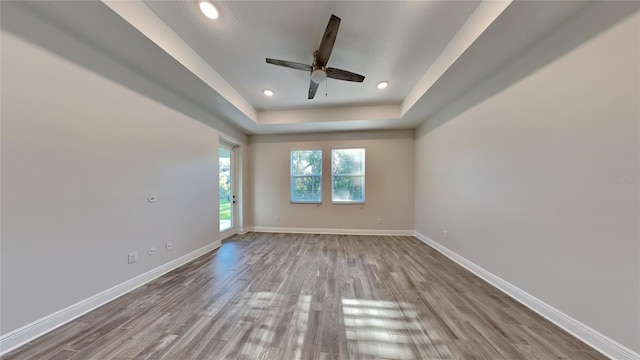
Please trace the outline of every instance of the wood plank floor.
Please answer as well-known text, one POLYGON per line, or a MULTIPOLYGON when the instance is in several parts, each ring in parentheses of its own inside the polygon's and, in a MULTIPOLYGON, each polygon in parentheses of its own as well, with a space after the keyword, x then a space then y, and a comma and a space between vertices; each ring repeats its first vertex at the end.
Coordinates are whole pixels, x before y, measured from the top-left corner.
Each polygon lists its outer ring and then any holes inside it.
POLYGON ((413 237, 249 233, 223 242, 222 247, 131 292, 2 357, 7 360, 152 359, 459 359, 607 359, 600 354, 513 300, 413 237))

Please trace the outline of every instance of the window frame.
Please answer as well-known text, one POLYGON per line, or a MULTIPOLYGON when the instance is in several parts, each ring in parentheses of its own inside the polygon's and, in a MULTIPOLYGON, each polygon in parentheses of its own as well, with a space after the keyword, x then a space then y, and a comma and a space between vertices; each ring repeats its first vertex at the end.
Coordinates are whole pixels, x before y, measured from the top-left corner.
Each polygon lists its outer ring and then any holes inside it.
POLYGON ((289 152, 289 165, 290 175, 289 196, 291 204, 322 204, 323 198, 323 193, 322 189, 323 185, 323 148, 311 148, 291 148, 289 152), (319 174, 307 175, 293 175, 293 152, 304 152, 306 151, 318 151, 320 155, 320 170, 319 174), (296 178, 308 178, 311 177, 316 177, 320 179, 319 188, 319 199, 316 201, 297 201, 293 199, 293 188, 296 178))
POLYGON ((331 147, 331 203, 338 205, 364 205, 366 202, 366 188, 365 184, 366 178, 366 147, 362 146, 354 146, 350 147, 331 147), (362 159, 362 174, 356 175, 351 174, 347 175, 343 174, 337 175, 334 172, 334 150, 363 150, 362 159), (343 177, 361 177, 362 181, 362 200, 334 200, 334 180, 336 176, 343 177))

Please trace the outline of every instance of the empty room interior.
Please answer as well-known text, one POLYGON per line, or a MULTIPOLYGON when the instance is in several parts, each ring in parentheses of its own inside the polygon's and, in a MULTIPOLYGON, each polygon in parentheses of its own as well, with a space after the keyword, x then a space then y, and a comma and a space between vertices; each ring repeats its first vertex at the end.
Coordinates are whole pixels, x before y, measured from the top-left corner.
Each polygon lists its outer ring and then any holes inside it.
POLYGON ((0 358, 4 360, 165 359, 586 359, 640 360, 640 1, 235 1, 197 0, 0 1, 1 208, 0 255, 0 358))

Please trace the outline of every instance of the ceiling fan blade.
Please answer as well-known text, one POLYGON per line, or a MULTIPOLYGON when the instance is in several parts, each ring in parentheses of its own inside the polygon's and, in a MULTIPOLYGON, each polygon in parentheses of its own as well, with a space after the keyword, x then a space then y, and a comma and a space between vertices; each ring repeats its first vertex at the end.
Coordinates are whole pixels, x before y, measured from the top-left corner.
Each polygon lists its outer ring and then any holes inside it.
POLYGON ((316 61, 320 66, 326 66, 332 51, 337 35, 341 19, 333 14, 329 21, 327 26, 317 54, 316 61))
POLYGON ((307 71, 311 71, 313 66, 300 63, 282 60, 267 58, 266 57, 266 62, 271 64, 290 68, 307 71))
POLYGON ((312 99, 314 98, 319 85, 319 84, 312 81, 310 81, 308 99, 312 99))
POLYGON ((365 76, 344 70, 333 68, 326 68, 326 73, 327 77, 335 79, 356 82, 364 82, 365 76))

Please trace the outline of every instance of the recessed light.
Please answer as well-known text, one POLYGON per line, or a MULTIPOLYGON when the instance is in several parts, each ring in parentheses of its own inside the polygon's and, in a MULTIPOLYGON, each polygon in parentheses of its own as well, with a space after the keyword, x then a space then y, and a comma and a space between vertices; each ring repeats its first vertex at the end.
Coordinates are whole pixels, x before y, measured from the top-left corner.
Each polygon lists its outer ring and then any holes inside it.
POLYGON ((382 81, 378 83, 377 86, 378 89, 384 89, 388 86, 388 82, 386 81, 382 81))
POLYGON ((219 13, 216 7, 210 2, 206 0, 199 0, 199 5, 200 9, 204 15, 211 19, 216 19, 219 17, 219 13))
POLYGON ((266 96, 270 97, 274 95, 274 92, 273 91, 269 89, 265 89, 264 91, 263 89, 263 94, 266 96))

